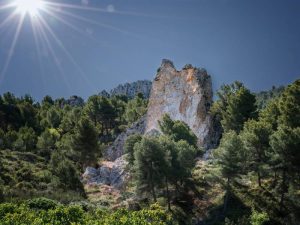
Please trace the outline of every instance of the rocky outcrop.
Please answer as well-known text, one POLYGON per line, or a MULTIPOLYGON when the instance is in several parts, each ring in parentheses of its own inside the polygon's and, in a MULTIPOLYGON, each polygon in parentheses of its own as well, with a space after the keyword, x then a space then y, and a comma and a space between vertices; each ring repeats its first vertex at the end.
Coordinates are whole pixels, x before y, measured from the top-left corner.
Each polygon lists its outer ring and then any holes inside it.
POLYGON ((129 172, 126 168, 128 164, 127 160, 125 159, 126 155, 123 155, 123 156, 119 158, 113 162, 103 162, 101 167, 97 168, 87 167, 84 174, 82 176, 82 181, 84 184, 93 185, 109 185, 117 189, 121 189, 125 184, 129 176, 129 172))
POLYGON ((128 97, 129 98, 134 98, 137 94, 142 93, 145 98, 149 98, 152 84, 152 82, 147 80, 141 80, 136 82, 121 84, 123 85, 119 85, 115 88, 110 91, 110 95, 112 96, 117 95, 124 95, 128 97))
MULTIPOLYGON (((122 187, 128 176, 124 169, 126 164, 126 160, 123 155, 125 142, 128 137, 133 134, 138 134, 157 135, 160 131, 158 122, 166 112, 174 120, 180 120, 184 122, 188 125, 198 138, 199 145, 209 149, 215 143, 214 124, 209 112, 212 102, 212 87, 211 78, 205 69, 196 68, 188 63, 181 71, 177 71, 173 64, 170 60, 163 60, 156 76, 153 82, 149 102, 147 114, 125 131, 119 135, 112 145, 104 153, 105 159, 110 161, 111 165, 107 164, 103 165, 98 169, 88 168, 84 175, 84 179, 87 183, 111 185, 117 188, 122 187)), ((133 95, 134 91, 130 91, 124 86, 120 86, 113 93, 123 93, 133 95)))
POLYGON ((145 130, 145 126, 146 118, 145 116, 136 122, 124 132, 121 133, 116 139, 110 147, 105 151, 104 155, 106 159, 111 161, 115 160, 120 157, 124 154, 124 147, 126 140, 130 135, 137 134, 144 134, 145 130))
POLYGON ((64 100, 66 99, 62 99, 60 102, 60 108, 62 108, 66 105, 69 105, 73 107, 82 107, 84 106, 84 102, 83 98, 82 98, 78 96, 74 95, 72 96, 68 99, 64 100))
POLYGON ((110 97, 110 95, 106 90, 103 90, 97 95, 108 98, 110 97))
POLYGON ((160 120, 164 114, 168 113, 173 120, 180 120, 184 122, 188 125, 198 138, 199 145, 208 148, 210 147, 211 140, 210 140, 212 129, 212 122, 211 117, 209 114, 209 110, 212 103, 212 87, 211 78, 205 69, 196 68, 189 64, 184 67, 181 71, 177 71, 173 64, 170 60, 163 60, 152 85, 151 96, 150 94, 146 123, 146 133, 155 130, 159 130, 158 120, 160 120))

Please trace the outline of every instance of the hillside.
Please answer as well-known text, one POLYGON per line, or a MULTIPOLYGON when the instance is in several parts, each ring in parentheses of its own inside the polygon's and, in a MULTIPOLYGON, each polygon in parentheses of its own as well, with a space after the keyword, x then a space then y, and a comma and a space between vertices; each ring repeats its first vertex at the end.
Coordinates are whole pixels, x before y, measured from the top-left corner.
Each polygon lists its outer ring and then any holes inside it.
POLYGON ((286 87, 256 94, 252 93, 243 83, 239 82, 222 86, 218 92, 219 98, 213 102, 212 98, 211 79, 207 71, 188 64, 179 72, 170 60, 163 60, 151 86, 151 93, 148 99, 140 95, 130 98, 119 95, 93 95, 85 103, 79 96, 73 96, 69 100, 53 99, 48 95, 40 102, 35 102, 30 96, 16 97, 10 92, 0 96, 0 224, 154 224, 173 224, 268 225, 297 225, 299 220, 300 196, 299 169, 300 129, 300 80, 296 81, 286 87))

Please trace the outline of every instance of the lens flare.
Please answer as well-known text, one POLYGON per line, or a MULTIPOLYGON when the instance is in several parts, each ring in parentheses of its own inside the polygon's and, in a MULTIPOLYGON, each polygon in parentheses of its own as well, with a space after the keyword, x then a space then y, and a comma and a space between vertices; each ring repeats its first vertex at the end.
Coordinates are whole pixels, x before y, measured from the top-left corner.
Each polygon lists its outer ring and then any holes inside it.
POLYGON ((14 3, 14 4, 16 8, 18 13, 23 14, 27 14, 27 13, 31 16, 36 16, 40 10, 42 10, 45 6, 45 2, 42 0, 15 0, 14 3))

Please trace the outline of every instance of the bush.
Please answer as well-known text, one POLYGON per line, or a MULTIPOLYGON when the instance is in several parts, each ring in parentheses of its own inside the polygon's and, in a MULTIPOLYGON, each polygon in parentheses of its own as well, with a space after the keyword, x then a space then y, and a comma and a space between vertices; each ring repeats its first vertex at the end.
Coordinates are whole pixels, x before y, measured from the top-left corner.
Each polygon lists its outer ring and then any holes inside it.
POLYGON ((269 221, 269 219, 268 214, 264 212, 260 213, 254 210, 253 209, 251 216, 251 225, 262 225, 269 221))
POLYGON ((55 206, 51 200, 47 199, 36 199, 30 201, 26 204, 17 205, 15 204, 0 204, 0 224, 28 225, 36 224, 53 225, 53 224, 60 225, 70 225, 74 224, 91 225, 89 224, 98 225, 128 225, 132 224, 137 225, 169 225, 176 224, 168 213, 156 204, 149 209, 144 209, 140 211, 129 211, 125 209, 120 209, 114 212, 99 210, 86 212, 79 206, 74 205, 68 206, 59 205, 55 206), (31 207, 27 206, 31 204, 31 207), (37 206, 39 210, 36 210, 37 206))
POLYGON ((55 201, 50 199, 45 198, 41 197, 43 198, 38 198, 32 199, 27 201, 27 205, 28 205, 30 209, 47 210, 56 208, 58 205, 59 204, 55 201))
POLYGON ((16 210, 17 206, 11 203, 3 203, 5 204, 0 204, 0 222, 2 217, 3 218, 6 214, 10 213, 14 213, 16 210))

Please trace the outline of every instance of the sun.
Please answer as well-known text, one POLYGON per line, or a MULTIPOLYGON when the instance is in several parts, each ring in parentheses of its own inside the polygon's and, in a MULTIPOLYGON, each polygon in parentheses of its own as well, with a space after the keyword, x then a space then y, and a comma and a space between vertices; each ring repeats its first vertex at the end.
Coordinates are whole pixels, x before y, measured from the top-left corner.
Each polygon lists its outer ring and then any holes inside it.
POLYGON ((27 14, 27 13, 31 16, 36 16, 40 10, 42 10, 45 6, 45 2, 42 0, 15 0, 13 4, 14 4, 16 8, 18 13, 23 14, 27 14))

